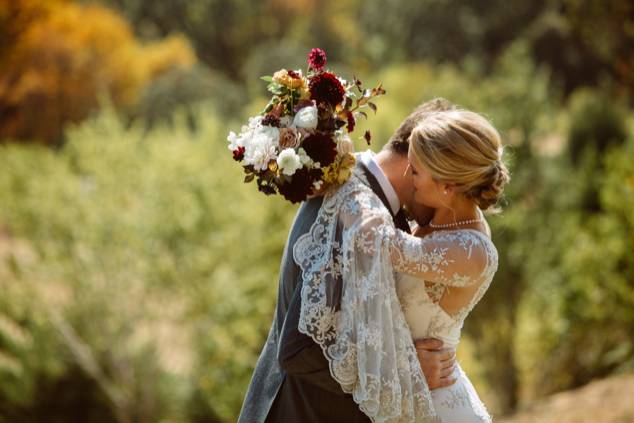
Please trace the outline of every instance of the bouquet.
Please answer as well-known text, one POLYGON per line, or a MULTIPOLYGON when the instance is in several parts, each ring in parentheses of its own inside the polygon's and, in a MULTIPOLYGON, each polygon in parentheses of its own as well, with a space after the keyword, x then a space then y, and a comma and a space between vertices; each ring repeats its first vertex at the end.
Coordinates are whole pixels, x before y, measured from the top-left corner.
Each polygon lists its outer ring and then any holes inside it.
MULTIPOLYGON (((273 96, 261 114, 250 118, 239 134, 231 132, 227 139, 235 160, 241 163, 246 174, 244 182, 257 181, 258 190, 267 195, 278 193, 294 204, 342 185, 351 175, 355 162, 352 140, 349 135, 355 128, 356 120, 361 116, 368 118, 363 108, 369 108, 376 112, 376 106, 371 100, 375 97, 386 93, 380 84, 372 89, 364 89, 361 82, 355 76, 350 83, 325 69, 327 59, 324 50, 314 48, 308 56, 308 68, 305 75, 299 70, 280 70, 272 76, 263 76, 263 80, 268 82, 268 90, 273 96)), ((370 131, 366 131, 363 137, 369 145, 371 138, 370 131)))

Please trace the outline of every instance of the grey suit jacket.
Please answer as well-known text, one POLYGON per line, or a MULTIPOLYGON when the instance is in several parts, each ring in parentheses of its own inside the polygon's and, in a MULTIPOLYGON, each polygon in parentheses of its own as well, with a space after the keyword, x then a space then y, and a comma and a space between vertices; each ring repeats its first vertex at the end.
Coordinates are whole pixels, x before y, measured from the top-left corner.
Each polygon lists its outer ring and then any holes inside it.
MULTIPOLYGON (((369 418, 359 410, 351 395, 344 393, 338 383, 331 377, 327 361, 318 345, 309 337, 301 333, 297 329, 301 304, 301 270, 293 260, 293 248, 298 238, 309 231, 318 214, 323 198, 319 197, 302 203, 296 215, 285 247, 280 269, 278 300, 273 322, 266 342, 256 365, 252 379, 243 403, 238 423, 287 422, 370 422, 369 418)), ((378 195, 389 210, 389 204, 377 181, 359 160, 354 172, 361 172, 374 192, 378 195)), ((398 227, 405 230, 410 230, 403 214, 399 212, 394 219, 398 227)))

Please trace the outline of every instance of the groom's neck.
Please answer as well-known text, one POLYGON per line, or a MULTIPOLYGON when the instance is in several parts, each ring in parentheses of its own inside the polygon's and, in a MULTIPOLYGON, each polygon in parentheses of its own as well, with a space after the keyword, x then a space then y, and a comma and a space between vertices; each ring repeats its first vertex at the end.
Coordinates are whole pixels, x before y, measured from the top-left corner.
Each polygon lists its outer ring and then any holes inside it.
POLYGON ((405 177, 405 172, 407 167, 408 161, 406 156, 387 150, 382 150, 375 155, 374 159, 383 172, 394 189, 399 199, 401 205, 408 204, 407 191, 407 187, 405 177))

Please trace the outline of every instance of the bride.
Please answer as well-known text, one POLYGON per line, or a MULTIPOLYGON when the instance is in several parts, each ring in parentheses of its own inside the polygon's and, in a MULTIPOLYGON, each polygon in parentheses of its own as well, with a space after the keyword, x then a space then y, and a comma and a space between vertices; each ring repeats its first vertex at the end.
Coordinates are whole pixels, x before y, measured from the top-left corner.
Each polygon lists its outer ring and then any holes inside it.
MULTIPOLYGON (((497 268, 497 251, 491 239, 491 233, 482 211, 493 209, 510 177, 501 157, 502 149, 499 135, 489 122, 475 112, 453 111, 433 115, 424 121, 411 134, 408 158, 414 192, 413 205, 434 208, 433 218, 426 225, 423 221, 414 231, 415 238, 397 232, 391 251, 394 266, 399 273, 396 280, 397 295, 413 338, 434 338, 442 340, 445 346, 457 348, 464 319, 486 292, 497 268)), ((457 363, 452 375, 457 381, 452 386, 431 391, 434 408, 443 422, 473 422, 490 421, 490 417, 469 380, 457 363)))
POLYGON ((451 376, 457 380, 453 385, 430 391, 422 374, 412 339, 438 338, 447 346, 458 347, 463 321, 485 293, 497 269, 497 251, 490 237, 490 232, 482 211, 493 211, 510 176, 502 160, 502 148, 499 134, 487 120, 476 113, 463 110, 434 112, 418 124, 409 139, 407 176, 413 185, 412 211, 433 209, 433 216, 430 222, 421 221, 413 235, 396 228, 391 215, 360 174, 356 173, 336 192, 326 195, 318 216, 309 233, 301 237, 295 246, 295 259, 302 269, 303 281, 299 330, 320 345, 329 363, 331 375, 373 421, 406 422, 488 422, 490 417, 464 372, 457 364, 451 376))

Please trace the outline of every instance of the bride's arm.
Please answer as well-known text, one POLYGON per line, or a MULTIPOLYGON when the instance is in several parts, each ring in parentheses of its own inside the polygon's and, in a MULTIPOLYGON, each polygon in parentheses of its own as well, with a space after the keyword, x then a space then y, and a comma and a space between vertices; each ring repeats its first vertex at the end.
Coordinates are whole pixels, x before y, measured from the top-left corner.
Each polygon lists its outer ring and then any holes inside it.
POLYGON ((485 242, 481 236, 469 231, 448 231, 421 238, 409 234, 397 229, 388 238, 391 259, 396 270, 428 281, 444 284, 449 286, 464 287, 481 282, 485 277, 488 260, 485 242))
POLYGON ((450 286, 463 287, 481 282, 487 277, 485 273, 488 263, 487 250, 483 236, 470 231, 446 231, 421 238, 409 234, 396 228, 380 214, 372 214, 364 217, 356 242, 356 247, 362 250, 376 248, 378 241, 388 248, 391 261, 396 271, 408 274, 421 279, 450 286))

